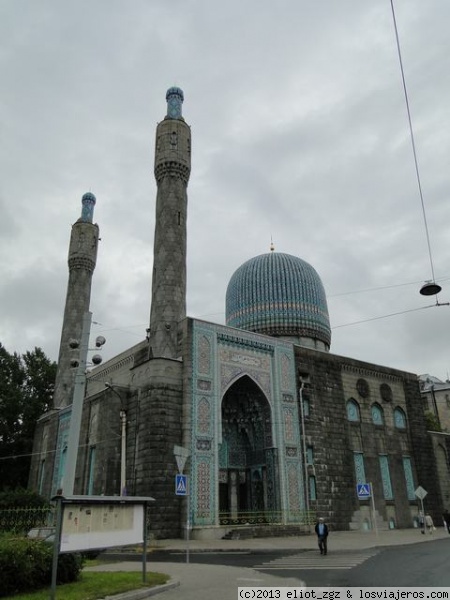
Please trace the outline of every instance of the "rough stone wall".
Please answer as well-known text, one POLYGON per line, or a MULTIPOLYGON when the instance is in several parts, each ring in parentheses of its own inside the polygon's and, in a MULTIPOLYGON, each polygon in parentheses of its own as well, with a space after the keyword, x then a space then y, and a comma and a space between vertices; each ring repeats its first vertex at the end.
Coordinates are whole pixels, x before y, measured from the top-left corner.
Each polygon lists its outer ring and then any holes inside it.
POLYGON ((147 370, 139 370, 139 379, 137 376, 137 370, 133 368, 140 364, 145 363, 148 359, 148 341, 144 340, 97 367, 91 370, 87 377, 86 388, 86 396, 90 397, 100 392, 104 392, 106 388, 105 383, 122 388, 129 386, 138 387, 144 385, 147 377, 147 370))
MULTIPOLYGON (((360 420, 356 422, 348 421, 349 431, 353 432, 352 450, 364 454, 366 481, 372 483, 375 507, 382 526, 388 526, 390 519, 398 527, 408 527, 412 526, 411 502, 408 498, 403 461, 403 457, 412 455, 407 429, 395 428, 394 417, 394 408, 401 408, 406 414, 405 394, 403 384, 403 374, 397 371, 360 362, 347 360, 343 362, 344 400, 345 404, 351 397, 358 403, 360 410, 360 420), (386 456, 389 469, 389 480, 392 491, 392 500, 385 497, 379 459, 382 455, 386 456), (381 412, 382 418, 379 424, 374 423, 372 410, 376 406, 381 412)), ((368 514, 371 500, 357 500, 357 506, 368 514)))
POLYGON ((439 433, 431 432, 430 435, 433 447, 438 475, 442 504, 442 508, 450 512, 450 464, 449 460, 450 452, 450 434, 446 433, 439 433))
MULTIPOLYGON (((433 391, 434 395, 434 399, 436 404, 438 416, 442 431, 450 432, 450 385, 446 384, 448 385, 447 389, 441 390, 437 389, 433 391)), ((430 399, 430 407, 434 404, 431 397, 432 393, 427 395, 430 399)))
POLYGON ((126 403, 126 393, 122 392, 118 395, 110 390, 105 389, 103 393, 86 399, 84 403, 80 435, 80 444, 75 481, 75 493, 82 494, 87 494, 89 489, 90 469, 90 454, 91 448, 95 448, 95 461, 93 467, 93 486, 91 491, 92 495, 120 495, 121 434, 120 410, 126 403))
POLYGON ((31 461, 28 488, 41 494, 48 499, 51 495, 52 489, 52 479, 55 460, 55 454, 59 417, 57 411, 51 411, 40 418, 37 423, 35 431, 33 447, 33 455, 31 461), (42 464, 42 460, 45 460, 45 467, 42 490, 39 490, 42 464))
MULTIPOLYGON (((175 494, 176 461, 173 452, 174 445, 182 445, 181 430, 182 397, 183 393, 182 370, 183 362, 167 359, 144 360, 126 375, 124 366, 117 372, 108 365, 104 367, 112 380, 120 374, 121 385, 114 384, 113 390, 105 388, 101 394, 97 394, 85 401, 80 442, 85 444, 85 449, 81 451, 77 473, 86 491, 89 478, 88 468, 90 447, 96 445, 96 458, 94 494, 116 495, 120 492, 121 444, 121 432, 120 413, 121 408, 126 411, 126 486, 128 495, 151 496, 156 500, 149 507, 150 533, 157 538, 175 538, 180 536, 181 500, 175 494)), ((95 376, 98 382, 103 376, 98 370, 95 376)))
MULTIPOLYGON (((304 383, 303 398, 309 400, 310 414, 305 420, 306 445, 314 448, 314 469, 316 480, 317 501, 311 503, 311 509, 316 511, 318 516, 324 516, 334 529, 344 530, 348 528, 353 512, 352 499, 354 495, 353 470, 345 410, 340 366, 339 362, 329 355, 323 353, 296 347, 295 351, 298 376, 304 383)), ((313 471, 309 467, 309 476, 313 471)))
POLYGON ((424 500, 424 507, 426 512, 430 512, 433 518, 440 522, 442 511, 443 500, 439 489, 438 474, 435 459, 431 434, 427 431, 423 404, 417 379, 411 377, 404 381, 407 412, 411 443, 416 467, 417 483, 429 493, 424 500))
POLYGON ((150 522, 150 530, 156 538, 175 538, 180 536, 180 498, 175 495, 175 476, 177 472, 176 462, 173 451, 175 445, 182 445, 181 431, 183 387, 182 382, 182 362, 165 359, 154 359, 148 363, 153 369, 145 389, 141 392, 137 438, 138 449, 135 460, 135 468, 136 494, 154 497, 155 501, 149 508, 150 522))
POLYGON ((370 500, 361 501, 357 498, 354 452, 362 452, 364 456, 365 481, 373 484, 375 507, 382 525, 387 526, 390 519, 399 527, 411 527, 418 508, 417 500, 408 499, 403 457, 408 455, 412 460, 415 483, 424 487, 430 494, 427 509, 435 516, 440 513, 441 500, 438 488, 434 452, 426 427, 417 379, 415 375, 346 358, 296 347, 296 359, 299 381, 304 383, 303 397, 310 401, 310 416, 305 418, 306 445, 314 448, 314 468, 308 467, 309 474, 316 474, 317 500, 310 505, 337 529, 348 529, 352 521, 370 513, 370 500), (380 455, 387 455, 393 499, 385 499, 380 464, 380 455), (347 419, 346 403, 352 397, 360 408, 360 420, 353 422, 347 419), (403 430, 394 425, 394 407, 400 407, 406 413, 407 427, 403 430), (375 403, 382 409, 383 423, 378 425, 373 422, 372 407, 375 403))

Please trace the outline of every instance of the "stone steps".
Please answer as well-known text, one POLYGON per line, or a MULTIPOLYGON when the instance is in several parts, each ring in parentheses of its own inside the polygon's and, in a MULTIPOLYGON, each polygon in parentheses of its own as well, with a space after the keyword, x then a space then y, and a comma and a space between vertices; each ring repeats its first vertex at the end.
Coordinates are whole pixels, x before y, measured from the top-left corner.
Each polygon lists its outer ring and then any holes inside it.
POLYGON ((221 538, 224 539, 250 539, 257 538, 280 537, 297 537, 301 535, 306 535, 310 533, 308 526, 290 525, 270 525, 248 526, 247 525, 232 529, 221 538))

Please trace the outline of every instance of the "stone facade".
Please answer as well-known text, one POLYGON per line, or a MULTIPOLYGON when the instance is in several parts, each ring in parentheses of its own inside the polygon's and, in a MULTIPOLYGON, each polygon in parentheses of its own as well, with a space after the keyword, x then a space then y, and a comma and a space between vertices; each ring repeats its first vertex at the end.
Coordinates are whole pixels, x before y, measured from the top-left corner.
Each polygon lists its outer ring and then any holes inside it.
POLYGON ((422 399, 426 412, 434 418, 436 423, 442 432, 450 433, 450 381, 442 381, 435 377, 426 375, 419 376, 422 399))
POLYGON ((313 465, 309 465, 310 485, 315 484, 317 499, 310 502, 317 512, 324 515, 339 529, 373 527, 370 500, 357 500, 356 483, 372 482, 378 526, 412 527, 418 511, 418 503, 413 491, 420 485, 428 491, 427 509, 437 516, 442 504, 430 434, 426 430, 417 377, 412 374, 329 354, 320 353, 297 347, 296 352, 299 379, 303 386, 303 397, 308 406, 305 421, 305 442, 313 454, 313 465), (404 427, 396 416, 405 415, 404 427))
MULTIPOLYGON (((147 359, 147 341, 90 372, 84 406, 75 492, 91 494, 118 494, 120 490, 120 410, 126 410, 126 485, 128 495, 150 495, 156 500, 150 511, 152 535, 163 538, 182 535, 185 522, 185 501, 174 493, 176 466, 173 446, 183 446, 191 452, 184 471, 190 476, 191 516, 194 536, 226 529, 255 513, 285 525, 303 522, 307 511, 324 516, 335 529, 374 528, 371 500, 358 500, 355 484, 369 481, 373 487, 377 527, 413 527, 419 508, 414 492, 419 484, 427 490, 426 508, 437 520, 450 496, 448 484, 448 436, 427 433, 417 378, 412 374, 298 346, 285 341, 197 320, 184 320, 181 360, 147 359)), ((41 490, 49 495, 55 493, 63 466, 69 410, 48 414, 39 425, 40 434, 50 440, 58 427, 53 487, 41 490)), ((46 445, 41 440, 43 457, 46 445)), ((33 484, 39 484, 39 472, 33 484)))

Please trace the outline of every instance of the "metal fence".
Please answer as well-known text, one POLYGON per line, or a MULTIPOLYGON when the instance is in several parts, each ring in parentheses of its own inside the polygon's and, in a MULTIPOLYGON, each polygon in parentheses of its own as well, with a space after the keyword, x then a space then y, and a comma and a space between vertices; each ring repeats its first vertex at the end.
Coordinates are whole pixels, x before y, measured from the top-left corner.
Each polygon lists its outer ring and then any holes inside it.
POLYGON ((31 528, 50 526, 54 525, 54 509, 48 507, 46 508, 28 508, 4 509, 0 510, 0 532, 8 532, 18 534, 26 534, 31 528))
POLYGON ((220 525, 233 526, 260 525, 310 525, 315 523, 316 515, 314 511, 302 511, 286 514, 282 511, 240 511, 236 514, 232 514, 228 511, 223 511, 219 513, 219 519, 220 525))

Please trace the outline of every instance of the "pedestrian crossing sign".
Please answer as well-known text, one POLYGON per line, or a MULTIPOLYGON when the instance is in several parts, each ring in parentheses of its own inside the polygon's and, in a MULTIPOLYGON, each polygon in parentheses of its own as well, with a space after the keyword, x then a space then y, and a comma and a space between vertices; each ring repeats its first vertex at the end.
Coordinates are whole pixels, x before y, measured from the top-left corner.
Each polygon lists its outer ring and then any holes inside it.
POLYGON ((179 474, 178 473, 175 477, 175 494, 179 496, 186 496, 187 494, 187 475, 179 474))
POLYGON ((360 500, 367 499, 371 497, 371 485, 368 483, 360 483, 362 484, 357 484, 357 493, 358 497, 360 500))

